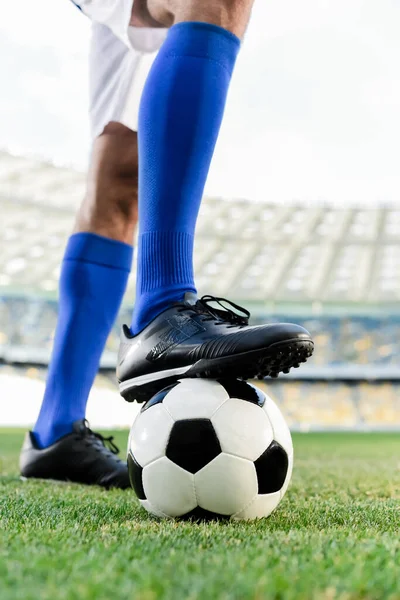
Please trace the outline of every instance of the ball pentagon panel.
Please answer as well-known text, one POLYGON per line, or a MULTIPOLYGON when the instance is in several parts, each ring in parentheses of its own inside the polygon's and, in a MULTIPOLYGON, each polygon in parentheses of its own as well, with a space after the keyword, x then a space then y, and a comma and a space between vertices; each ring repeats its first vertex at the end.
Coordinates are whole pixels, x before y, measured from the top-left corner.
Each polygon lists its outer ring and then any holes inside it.
POLYGON ((212 423, 209 419, 187 419, 176 421, 173 425, 166 450, 166 456, 173 462, 182 468, 193 474, 199 471, 215 458, 221 453, 221 447, 219 441, 212 423))
POLYGON ((285 450, 274 440, 267 449, 254 463, 256 469, 258 485, 258 494, 269 494, 281 491, 287 477, 289 465, 289 458, 285 450))

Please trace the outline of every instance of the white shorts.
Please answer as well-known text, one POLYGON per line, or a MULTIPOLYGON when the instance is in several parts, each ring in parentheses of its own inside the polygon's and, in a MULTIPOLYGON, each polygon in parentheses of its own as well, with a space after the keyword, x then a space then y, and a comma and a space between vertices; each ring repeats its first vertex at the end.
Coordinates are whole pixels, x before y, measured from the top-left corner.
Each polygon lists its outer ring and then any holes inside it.
POLYGON ((134 0, 76 0, 76 4, 92 21, 92 35, 89 62, 90 81, 89 92, 89 108, 92 134, 93 138, 101 134, 107 124, 112 121, 122 123, 133 130, 137 131, 138 112, 141 95, 150 68, 158 50, 166 37, 167 29, 159 29, 131 27, 129 24, 134 0))

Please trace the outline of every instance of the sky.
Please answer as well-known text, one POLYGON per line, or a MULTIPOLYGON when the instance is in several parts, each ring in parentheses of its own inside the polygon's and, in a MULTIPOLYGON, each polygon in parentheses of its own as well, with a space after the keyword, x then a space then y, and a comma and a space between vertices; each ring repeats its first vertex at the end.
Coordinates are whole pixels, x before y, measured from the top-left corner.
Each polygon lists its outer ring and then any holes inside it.
MULTIPOLYGON (((207 193, 227 197, 242 197, 260 201, 289 202, 296 200, 312 203, 316 201, 369 205, 378 201, 400 204, 400 0, 255 0, 255 6, 231 86, 225 118, 206 189, 207 193)), ((90 145, 87 111, 87 56, 90 32, 90 22, 67 0, 19 0, 3 5, 0 23, 0 147, 21 154, 31 154, 84 169, 87 163, 90 145)))

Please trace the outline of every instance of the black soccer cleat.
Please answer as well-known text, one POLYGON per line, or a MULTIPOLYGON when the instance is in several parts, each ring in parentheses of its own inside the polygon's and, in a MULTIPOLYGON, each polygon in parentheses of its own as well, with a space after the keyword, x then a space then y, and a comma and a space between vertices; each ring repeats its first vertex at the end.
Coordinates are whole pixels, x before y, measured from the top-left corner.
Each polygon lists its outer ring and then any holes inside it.
POLYGON ((27 432, 20 456, 20 469, 22 477, 46 479, 79 483, 90 485, 99 485, 106 488, 120 488, 124 489, 130 487, 127 463, 117 457, 119 450, 115 445, 112 437, 106 438, 100 434, 92 431, 85 420, 78 420, 73 425, 73 432, 61 438, 50 446, 43 449, 38 448, 33 432, 27 432), (109 448, 105 445, 107 441, 109 448))
POLYGON ((140 333, 133 336, 127 326, 123 326, 117 371, 120 393, 128 401, 144 402, 165 387, 180 379, 193 377, 218 378, 234 377, 244 380, 268 376, 277 377, 280 372, 288 373, 291 367, 297 367, 313 354, 314 344, 307 330, 298 325, 283 323, 255 326, 247 325, 250 314, 247 310, 225 299, 205 295, 198 301, 193 294, 187 293, 183 302, 175 304, 160 314, 140 333), (221 308, 213 308, 209 303, 217 303, 221 308))

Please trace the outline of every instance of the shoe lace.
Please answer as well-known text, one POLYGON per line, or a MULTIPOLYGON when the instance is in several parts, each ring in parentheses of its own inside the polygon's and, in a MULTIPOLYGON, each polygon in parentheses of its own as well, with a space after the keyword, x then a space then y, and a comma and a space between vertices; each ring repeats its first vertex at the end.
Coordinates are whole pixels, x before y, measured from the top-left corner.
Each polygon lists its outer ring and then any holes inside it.
MULTIPOLYGON (((90 429, 89 424, 86 419, 84 422, 84 435, 88 436, 92 436, 92 443, 94 443, 99 447, 99 451, 104 451, 109 452, 115 455, 119 454, 119 449, 114 442, 114 436, 105 437, 101 434, 90 429)), ((88 439, 88 446, 90 443, 88 439)))
POLYGON ((193 305, 184 305, 178 309, 178 312, 189 310, 193 311, 197 314, 202 314, 203 316, 202 321, 215 321, 217 325, 229 323, 228 327, 242 327, 247 326, 250 316, 250 312, 239 305, 222 297, 215 297, 211 295, 204 295, 193 305), (211 305, 211 303, 215 303, 222 308, 217 308, 211 305))

